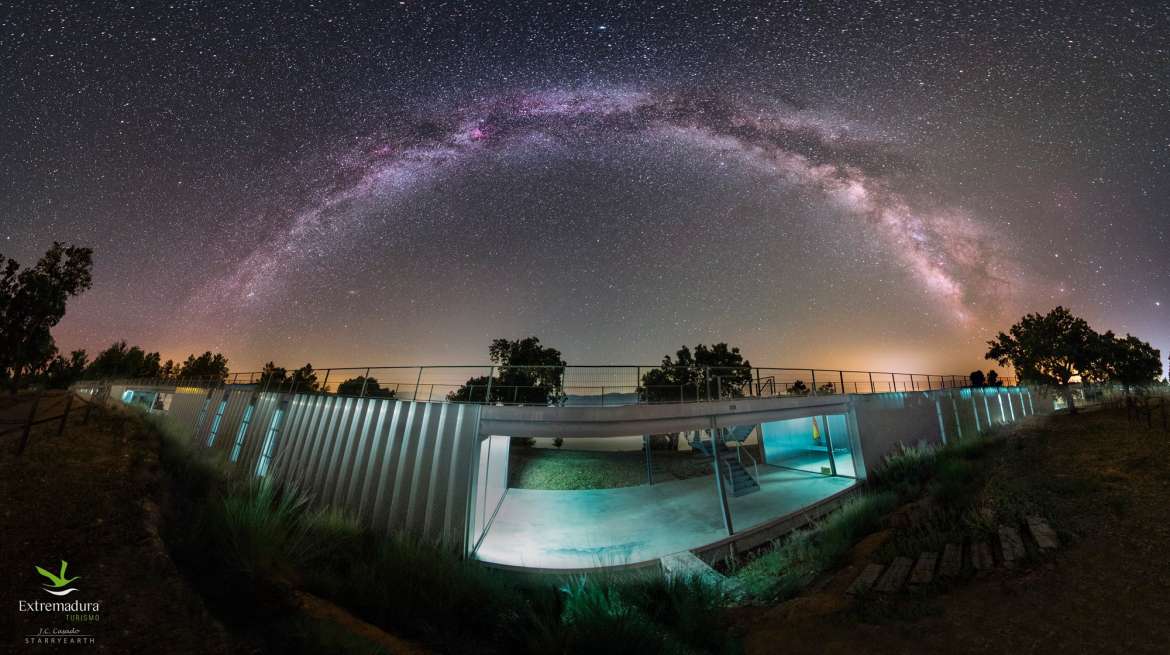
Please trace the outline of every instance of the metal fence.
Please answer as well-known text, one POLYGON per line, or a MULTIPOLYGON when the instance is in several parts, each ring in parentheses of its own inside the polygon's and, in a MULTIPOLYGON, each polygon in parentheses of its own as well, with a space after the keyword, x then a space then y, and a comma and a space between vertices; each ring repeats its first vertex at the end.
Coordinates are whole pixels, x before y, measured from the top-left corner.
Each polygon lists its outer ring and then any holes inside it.
MULTIPOLYGON (((237 373, 215 378, 143 379, 117 381, 132 384, 203 388, 247 384, 262 392, 337 394, 345 396, 490 404, 596 406, 710 401, 720 399, 923 391, 970 387, 969 376, 891 372, 769 367, 716 367, 632 365, 560 366, 437 365, 433 366, 379 366, 318 369, 307 375, 295 372, 281 376, 261 371, 237 373)), ((1013 378, 999 378, 1000 385, 1015 386, 1013 378)))

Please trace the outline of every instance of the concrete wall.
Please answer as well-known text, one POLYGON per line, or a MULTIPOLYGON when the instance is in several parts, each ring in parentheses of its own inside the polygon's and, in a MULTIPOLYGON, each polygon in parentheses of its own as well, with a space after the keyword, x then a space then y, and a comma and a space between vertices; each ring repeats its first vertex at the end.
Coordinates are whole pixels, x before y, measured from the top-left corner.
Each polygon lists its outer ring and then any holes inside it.
POLYGON ((1051 413, 1051 400, 1036 403, 1036 395, 1026 387, 990 387, 984 388, 854 395, 851 400, 862 457, 866 471, 871 472, 880 468, 886 455, 892 452, 901 444, 911 445, 926 444, 938 445, 964 438, 970 438, 993 427, 1017 422, 1034 413, 1051 413))
MULTIPOLYGON (((368 527, 387 532, 401 531, 469 553, 476 466, 478 457, 480 407, 476 405, 406 401, 309 394, 258 393, 250 386, 227 387, 209 390, 159 389, 172 395, 165 415, 189 432, 194 445, 218 451, 226 464, 248 473, 293 482, 317 505, 342 508, 368 527), (247 425, 240 426, 249 406, 253 407, 247 425), (223 411, 216 426, 215 416, 222 403, 223 411)), ((489 496, 497 502, 505 482, 498 471, 490 478, 500 490, 489 496)), ((123 384, 106 396, 116 402, 127 387, 123 384)), ((506 474, 506 444, 502 455, 506 474)))

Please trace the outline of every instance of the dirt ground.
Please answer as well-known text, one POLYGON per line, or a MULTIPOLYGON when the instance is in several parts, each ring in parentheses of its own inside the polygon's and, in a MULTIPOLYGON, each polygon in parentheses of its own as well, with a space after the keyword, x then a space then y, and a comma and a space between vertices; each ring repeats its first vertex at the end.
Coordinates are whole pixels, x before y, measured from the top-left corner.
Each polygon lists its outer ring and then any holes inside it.
POLYGON ((1157 413, 1151 430, 1144 421, 1129 423, 1124 410, 1104 410, 1071 416, 1031 419, 1015 430, 1000 476, 1020 501, 1042 508, 1062 538, 1062 548, 1019 569, 994 573, 919 594, 904 593, 887 600, 846 601, 844 591, 884 536, 875 534, 854 549, 854 564, 839 572, 818 591, 773 607, 742 609, 737 614, 747 653, 1075 653, 1170 653, 1170 539, 1170 433, 1163 432, 1157 413))
MULTIPOLYGON (((117 415, 94 412, 87 426, 81 426, 79 411, 58 438, 56 422, 34 428, 26 452, 19 458, 13 454, 20 434, 0 436, 0 574, 0 652, 58 651, 124 653, 221 653, 230 651, 222 628, 209 617, 199 597, 193 593, 175 568, 157 534, 158 467, 156 438, 127 428, 117 415), (61 613, 19 612, 19 601, 69 601, 100 602, 97 622, 69 623, 61 613), (26 643, 27 636, 56 628, 77 628, 81 634, 93 635, 93 644, 61 645, 26 643), (35 564, 56 573, 62 559, 68 562, 67 576, 79 576, 72 586, 76 591, 60 598, 49 594, 41 587, 49 582, 34 570, 35 564)), ((42 407, 62 406, 59 397, 42 407)))

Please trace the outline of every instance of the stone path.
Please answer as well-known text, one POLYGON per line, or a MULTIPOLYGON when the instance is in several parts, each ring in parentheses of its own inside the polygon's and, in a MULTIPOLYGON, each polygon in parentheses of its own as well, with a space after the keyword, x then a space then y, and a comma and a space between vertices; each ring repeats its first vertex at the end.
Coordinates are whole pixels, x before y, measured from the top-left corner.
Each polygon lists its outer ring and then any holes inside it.
POLYGON ((1023 525, 1023 533, 1014 526, 1000 526, 997 531, 998 549, 988 542, 974 542, 969 545, 964 559, 964 546, 960 543, 947 543, 941 552, 922 552, 916 560, 906 557, 897 557, 888 565, 869 563, 845 592, 850 595, 859 595, 871 592, 890 594, 906 588, 922 587, 931 583, 937 578, 948 579, 958 578, 965 571, 979 574, 996 568, 997 564, 1005 568, 1014 568, 1028 557, 1029 548, 1024 535, 1030 536, 1036 552, 1045 553, 1056 549, 1060 545, 1056 533, 1042 517, 1029 515, 1023 525))

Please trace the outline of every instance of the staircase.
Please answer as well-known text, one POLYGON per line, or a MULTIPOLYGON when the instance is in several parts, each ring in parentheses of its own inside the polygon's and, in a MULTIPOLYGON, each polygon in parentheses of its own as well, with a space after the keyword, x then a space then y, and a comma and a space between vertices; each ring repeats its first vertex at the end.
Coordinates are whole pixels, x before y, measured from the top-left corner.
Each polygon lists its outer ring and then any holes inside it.
POLYGON ((729 473, 727 476, 732 496, 738 497, 759 491, 760 487, 757 481, 747 469, 741 463, 737 452, 724 448, 719 455, 724 473, 729 473))
POLYGON ((687 436, 691 448, 698 454, 710 458, 714 449, 718 451, 720 472, 725 478, 725 483, 729 486, 732 496, 738 497, 759 491, 760 487, 755 473, 756 469, 755 463, 749 451, 741 450, 743 441, 749 436, 754 426, 734 426, 721 431, 715 440, 702 439, 702 432, 687 436), (729 448, 726 442, 736 442, 741 445, 735 448, 729 448), (749 459, 750 470, 744 464, 743 457, 745 453, 749 459))

